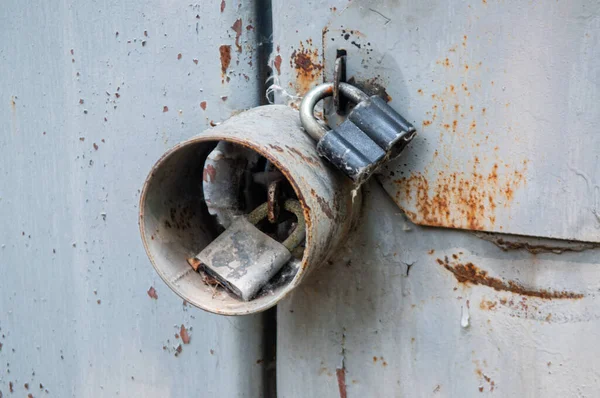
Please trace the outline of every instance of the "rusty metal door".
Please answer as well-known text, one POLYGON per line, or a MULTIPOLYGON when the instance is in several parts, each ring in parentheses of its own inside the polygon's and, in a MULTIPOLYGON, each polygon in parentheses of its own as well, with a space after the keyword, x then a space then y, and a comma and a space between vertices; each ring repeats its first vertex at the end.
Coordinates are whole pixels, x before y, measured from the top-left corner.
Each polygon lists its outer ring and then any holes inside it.
POLYGON ((504 1, 443 2, 437 1, 316 1, 308 8, 305 3, 274 0, 274 65, 280 102, 294 103, 313 85, 331 79, 337 50, 347 50, 348 79, 367 89, 384 89, 390 104, 417 126, 418 136, 405 153, 365 187, 363 212, 359 230, 330 264, 325 266, 278 307, 278 391, 281 396, 408 396, 597 396, 600 392, 595 364, 599 353, 595 340, 600 310, 597 295, 600 284, 598 244, 600 240, 599 195, 599 78, 600 2, 583 0, 551 3, 504 1))

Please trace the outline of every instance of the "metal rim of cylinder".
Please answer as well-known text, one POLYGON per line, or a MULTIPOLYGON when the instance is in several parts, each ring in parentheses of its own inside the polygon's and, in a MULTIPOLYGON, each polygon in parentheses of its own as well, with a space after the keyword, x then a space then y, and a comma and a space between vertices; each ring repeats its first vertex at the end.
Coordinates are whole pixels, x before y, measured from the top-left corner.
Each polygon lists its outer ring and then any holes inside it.
MULTIPOLYGON (((301 283, 310 271, 320 267, 345 242, 345 238, 357 221, 360 207, 362 202, 360 192, 356 192, 350 181, 330 168, 318 155, 313 140, 303 133, 297 111, 282 105, 270 105, 251 109, 229 119, 218 126, 179 144, 167 151, 152 168, 144 184, 140 197, 139 225, 143 244, 153 267, 169 288, 191 305, 210 312, 223 315, 244 315, 263 311, 275 305, 301 283), (214 289, 200 282, 201 276, 194 272, 185 259, 200 252, 202 247, 188 248, 185 243, 177 243, 178 236, 187 234, 184 238, 188 244, 193 232, 164 228, 165 220, 169 213, 170 200, 175 198, 177 189, 181 188, 181 182, 176 180, 202 178, 202 172, 191 175, 190 166, 209 153, 211 149, 204 149, 220 141, 226 141, 251 149, 264 157, 276 167, 291 184, 300 204, 305 224, 306 236, 304 254, 296 274, 272 293, 244 302, 225 297, 214 299, 214 289)), ((204 223, 207 215, 198 215, 194 222, 204 223)))

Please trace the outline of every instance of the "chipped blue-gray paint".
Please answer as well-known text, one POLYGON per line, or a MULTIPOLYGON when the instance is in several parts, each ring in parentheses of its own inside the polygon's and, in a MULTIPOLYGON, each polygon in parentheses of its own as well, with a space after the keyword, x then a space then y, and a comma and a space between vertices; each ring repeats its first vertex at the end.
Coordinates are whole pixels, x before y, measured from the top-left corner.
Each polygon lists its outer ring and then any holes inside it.
POLYGON ((41 395, 40 384, 53 396, 99 397, 104 396, 259 396, 262 392, 261 323, 258 317, 225 318, 187 307, 164 285, 151 266, 141 244, 137 223, 139 191, 148 171, 167 148, 230 116, 233 111, 259 104, 254 31, 245 29, 254 19, 253 4, 228 1, 222 14, 219 2, 206 2, 196 5, 167 1, 116 2, 112 1, 46 2, 32 5, 10 0, 0 8, 0 61, 3 66, 0 81, 0 220, 0 345, 0 391, 7 397, 11 381, 16 395, 41 395), (231 45, 230 82, 222 83, 219 45, 231 45), (242 17, 241 54, 236 51, 233 22, 242 17), (189 330, 191 342, 185 345, 176 336, 182 324, 189 330), (153 285, 159 297, 152 300, 146 292, 153 285), (175 357, 177 345, 182 344, 182 352, 175 357), (206 100, 206 111, 199 105, 206 100))

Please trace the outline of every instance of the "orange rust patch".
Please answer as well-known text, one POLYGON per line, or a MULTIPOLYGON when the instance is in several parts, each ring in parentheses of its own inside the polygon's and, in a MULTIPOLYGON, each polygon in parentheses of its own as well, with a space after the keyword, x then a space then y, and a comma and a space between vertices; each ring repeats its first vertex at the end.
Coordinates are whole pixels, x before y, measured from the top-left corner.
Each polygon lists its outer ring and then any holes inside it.
POLYGON ((240 38, 242 31, 242 19, 240 18, 235 21, 231 28, 236 34, 235 43, 237 50, 238 54, 242 52, 242 48, 240 44, 240 38))
POLYGON ((222 45, 219 47, 221 66, 222 75, 224 76, 226 73, 231 61, 231 46, 229 45, 222 45))
MULTIPOLYGON (((290 66, 296 70, 296 82, 295 87, 299 95, 305 95, 311 87, 315 84, 322 75, 323 66, 319 62, 319 50, 315 48, 313 49, 307 47, 301 42, 299 48, 294 50, 291 56, 290 62, 290 66)), ((312 40, 306 40, 307 46, 312 45, 312 40)))
POLYGON ((148 296, 153 299, 158 299, 158 296, 156 290, 152 285, 147 292, 148 296))
POLYGON ((419 224, 476 230, 482 230, 495 224, 497 203, 503 203, 506 208, 514 198, 514 191, 526 182, 522 172, 517 171, 506 173, 501 180, 498 173, 498 164, 494 164, 488 173, 479 172, 479 158, 474 158, 471 173, 439 171, 436 180, 431 183, 422 172, 415 172, 409 177, 405 177, 394 181, 397 186, 395 201, 402 204, 412 222, 419 224), (416 212, 410 211, 414 208, 416 212))
POLYGON ((480 304, 480 309, 485 310, 493 310, 497 306, 497 302, 483 299, 480 304))
POLYGON ((200 104, 200 107, 204 110, 206 110, 207 103, 206 101, 202 101, 200 104))
POLYGON ((189 344, 190 342, 190 337, 187 330, 183 324, 182 324, 180 328, 180 335, 183 343, 185 344, 189 344))
POLYGON ((468 285, 481 285, 490 287, 497 291, 514 293, 520 295, 534 297, 542 299, 579 299, 584 297, 583 294, 565 291, 552 291, 544 289, 536 290, 524 287, 520 283, 513 281, 504 281, 499 278, 493 277, 488 275, 487 271, 482 270, 470 262, 465 264, 450 261, 447 256, 443 260, 438 258, 437 262, 454 275, 458 282, 468 285))
POLYGON ((280 69, 282 61, 282 59, 280 55, 277 55, 274 60, 274 66, 276 70, 278 75, 282 74, 281 73, 280 69))
POLYGON ((225 9, 226 5, 226 4, 225 0, 222 0, 220 4, 220 12, 223 13, 225 9))

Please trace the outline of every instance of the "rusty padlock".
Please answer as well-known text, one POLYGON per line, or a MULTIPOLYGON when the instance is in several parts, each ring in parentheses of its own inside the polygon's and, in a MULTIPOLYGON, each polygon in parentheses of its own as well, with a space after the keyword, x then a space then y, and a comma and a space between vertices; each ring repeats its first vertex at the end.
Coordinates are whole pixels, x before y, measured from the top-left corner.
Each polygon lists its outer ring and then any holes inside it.
POLYGON ((300 203, 296 200, 287 199, 282 207, 296 216, 298 220, 295 229, 282 244, 258 229, 256 224, 267 217, 268 203, 264 203, 251 212, 247 217, 241 216, 235 219, 229 227, 195 257, 203 266, 204 271, 237 296, 246 301, 251 300, 259 291, 292 257, 291 252, 305 239, 305 221, 300 203))

